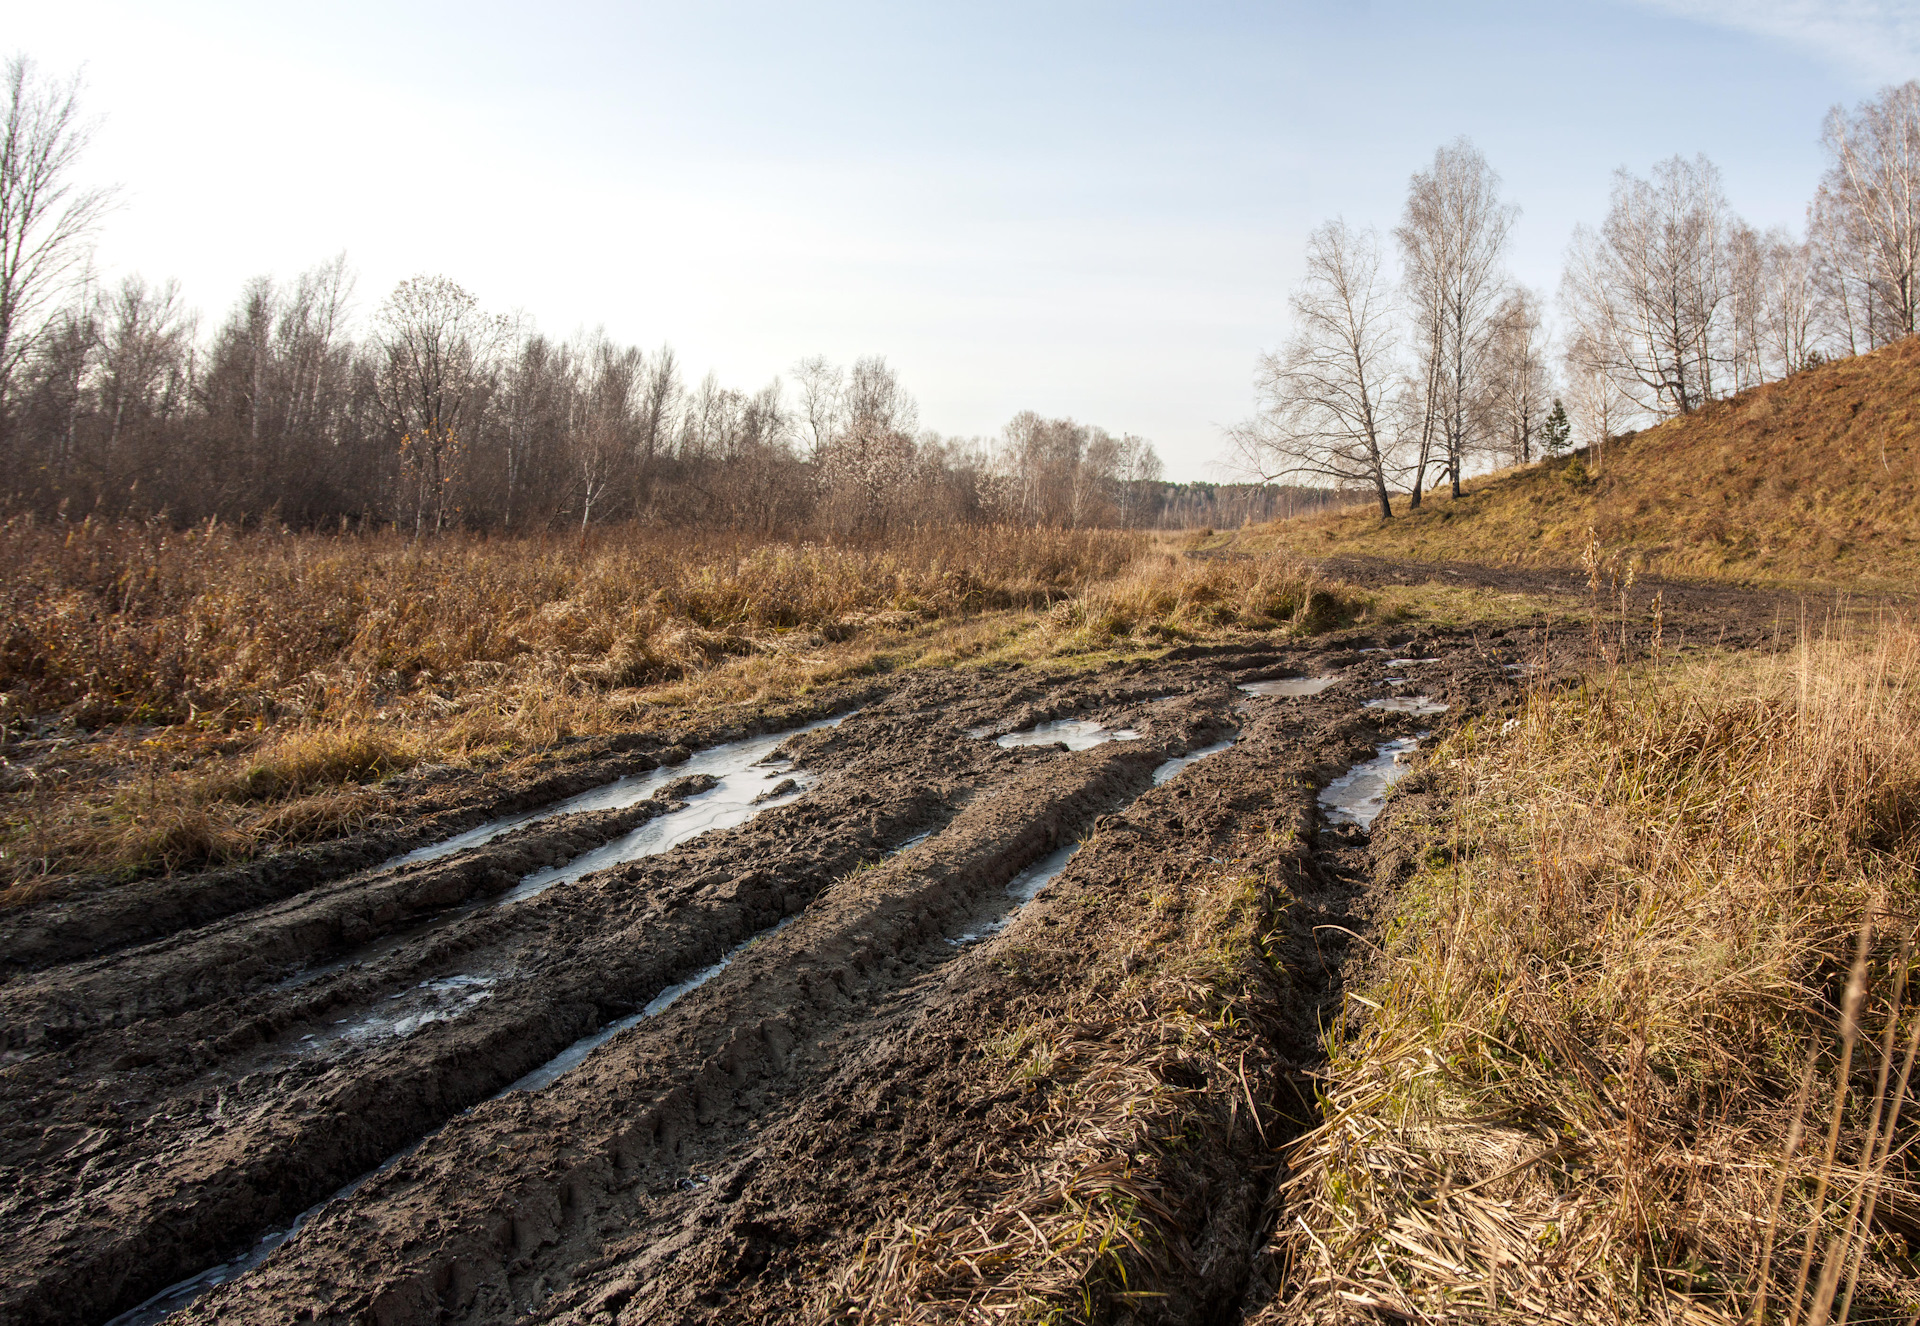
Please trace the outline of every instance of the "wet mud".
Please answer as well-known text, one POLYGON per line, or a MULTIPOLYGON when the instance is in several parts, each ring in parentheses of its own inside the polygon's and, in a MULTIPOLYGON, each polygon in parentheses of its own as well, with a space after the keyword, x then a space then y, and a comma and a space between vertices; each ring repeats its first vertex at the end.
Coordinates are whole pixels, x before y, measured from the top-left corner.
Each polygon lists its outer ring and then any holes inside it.
MULTIPOLYGON (((966 1102, 980 1081, 979 1042, 1013 1017, 1053 1011, 1122 937, 1142 882, 1233 851, 1267 855, 1301 898, 1288 960, 1299 967, 1287 1056, 1310 1060, 1366 884, 1364 831, 1390 770, 1365 768, 1430 732, 1515 702, 1534 662, 1563 675, 1579 661, 1542 656, 1538 634, 1381 627, 1305 641, 1206 649, 1079 674, 1023 669, 915 673, 758 720, 768 763, 701 774, 702 752, 754 732, 698 732, 581 762, 537 804, 494 796, 484 809, 445 811, 360 862, 210 918, 190 907, 158 910, 93 957, 30 941, 0 992, 0 1323, 105 1323, 191 1276, 262 1250, 203 1293, 152 1306, 142 1320, 253 1322, 727 1321, 795 1316, 908 1192, 966 1188, 990 1123, 966 1102), (722 795, 706 830, 615 861, 604 850, 722 795), (647 794, 624 804, 564 811, 567 800, 626 778, 647 794), (466 833, 442 855, 393 860, 466 833)), ((1264 1193, 1250 1189, 1209 1215, 1221 1254, 1187 1306, 1236 1301, 1254 1270, 1264 1193)), ((172 882, 183 897, 212 887, 207 878, 172 882)))

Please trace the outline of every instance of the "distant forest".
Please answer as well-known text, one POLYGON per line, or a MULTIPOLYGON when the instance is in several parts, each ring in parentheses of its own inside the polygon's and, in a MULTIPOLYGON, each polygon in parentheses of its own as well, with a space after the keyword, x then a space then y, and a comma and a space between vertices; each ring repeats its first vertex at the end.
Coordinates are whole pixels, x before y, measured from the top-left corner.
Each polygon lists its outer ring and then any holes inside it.
POLYGON ((130 279, 111 290, 90 290, 55 311, 4 385, 5 505, 14 512, 334 527, 527 529, 633 520, 783 533, 881 534, 907 524, 954 523, 1158 527, 1233 524, 1324 506, 1329 494, 1271 486, 1164 483, 1153 446, 1138 437, 1023 411, 992 440, 953 438, 919 428, 915 404, 884 359, 866 358, 845 369, 815 357, 796 366, 792 388, 777 380, 752 393, 724 387, 712 375, 688 385, 670 347, 649 353, 596 336, 561 342, 481 311, 474 297, 443 278, 407 281, 382 305, 367 336, 346 334, 347 270, 337 260, 285 285, 256 280, 210 337, 201 337, 175 290, 130 279))
POLYGON ((89 239, 112 198, 74 185, 71 171, 87 139, 74 81, 51 80, 20 58, 5 65, 0 148, 0 510, 16 514, 343 528, 530 530, 628 521, 782 534, 876 535, 929 523, 1150 527, 1238 524, 1326 506, 1332 493, 1292 487, 1168 483, 1147 439, 1022 411, 991 439, 947 437, 921 427, 914 399, 880 356, 840 366, 815 356, 754 391, 725 386, 710 374, 692 383, 671 347, 648 351, 595 334, 557 341, 522 321, 484 310, 473 295, 443 276, 405 280, 359 326, 352 321, 353 277, 340 257, 289 281, 256 278, 209 331, 173 286, 131 277, 106 286, 91 277, 89 239))

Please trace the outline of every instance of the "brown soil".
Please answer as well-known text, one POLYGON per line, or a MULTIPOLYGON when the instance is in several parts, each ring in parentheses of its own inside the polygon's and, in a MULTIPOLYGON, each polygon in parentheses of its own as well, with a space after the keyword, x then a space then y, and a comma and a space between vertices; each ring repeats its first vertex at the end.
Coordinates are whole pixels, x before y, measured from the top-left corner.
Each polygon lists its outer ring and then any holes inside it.
MULTIPOLYGON (((1526 627, 1439 630, 1407 626, 1180 654, 1073 676, 1030 669, 913 673, 837 699, 853 716, 786 746, 818 784, 747 823, 513 903, 496 899, 519 876, 604 841, 699 789, 670 787, 633 809, 546 820, 464 853, 411 868, 378 869, 385 854, 684 754, 668 746, 599 751, 535 785, 448 790, 422 828, 280 865, 130 886, 99 953, 75 961, 83 927, 50 904, 7 918, 0 1132, 0 1323, 100 1323, 287 1226, 302 1212, 411 1146, 413 1150, 313 1216, 265 1263, 195 1301, 182 1321, 749 1321, 831 1311, 829 1284, 906 1207, 970 1193, 1005 1159, 1010 1120, 1030 1105, 1001 1093, 982 1056, 995 1037, 1066 1009, 1151 940, 1144 895, 1231 861, 1277 882, 1282 979, 1261 1035, 1294 1082, 1263 1081, 1251 1117, 1262 1145, 1221 1159, 1174 1204, 1188 1226, 1163 1299, 1130 1301, 1140 1320, 1227 1320, 1260 1297, 1272 1160, 1346 954, 1371 909, 1365 835, 1327 827, 1313 793, 1388 738, 1494 710, 1516 697, 1516 665, 1542 658, 1561 677, 1585 667, 1586 635, 1526 627), (500 1093, 523 1075, 759 934, 721 973, 540 1090, 500 1093), (1091 718, 1140 735, 1082 750, 999 747, 968 729, 1005 732, 1057 717, 1091 718), (948 942, 1005 905, 1006 883, 1059 845, 1087 845, 1002 932, 974 944, 948 942), (1410 687, 1453 706, 1441 720, 1360 707, 1390 692, 1386 650, 1426 658, 1410 687), (1248 700, 1235 682, 1327 671, 1340 680, 1316 698, 1248 700), (403 1034, 348 1039, 334 1029, 386 1010, 433 1013, 403 1034), (1155 787, 1161 761, 1237 733, 1236 744, 1155 787)), ((1764 644, 1785 604, 1720 588, 1669 597, 1666 631, 1764 644)), ((813 711, 778 711, 755 721, 761 732, 796 725, 813 711)), ((747 733, 685 733, 683 748, 747 733)), ((1541 573, 1488 572, 1543 590, 1541 573)))

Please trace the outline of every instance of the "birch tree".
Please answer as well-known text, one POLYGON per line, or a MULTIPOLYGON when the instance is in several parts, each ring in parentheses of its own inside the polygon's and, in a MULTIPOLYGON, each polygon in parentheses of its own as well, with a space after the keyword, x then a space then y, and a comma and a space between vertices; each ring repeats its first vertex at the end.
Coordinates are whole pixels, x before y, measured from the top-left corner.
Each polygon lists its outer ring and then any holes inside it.
POLYGON ((1540 447, 1540 432, 1552 400, 1552 385, 1547 363, 1547 343, 1540 297, 1523 287, 1511 290, 1492 316, 1488 339, 1488 366, 1485 375, 1484 407, 1488 434, 1510 464, 1530 464, 1540 447))
POLYGON ((1838 105, 1829 112, 1822 137, 1830 162, 1816 198, 1815 211, 1829 242, 1843 288, 1842 299, 1858 312, 1859 333, 1853 347, 1866 350, 1920 330, 1920 82, 1910 80, 1857 107, 1851 117, 1838 105))
POLYGON ((1403 255, 1405 292, 1413 318, 1419 367, 1414 376, 1413 407, 1418 429, 1412 503, 1417 507, 1435 453, 1458 498, 1462 469, 1474 440, 1474 404, 1486 366, 1492 313, 1505 291, 1500 265, 1518 209, 1499 200, 1499 178, 1472 143, 1462 138, 1437 150, 1431 168, 1412 176, 1402 222, 1395 232, 1403 255))
POLYGON ((1376 235, 1336 220, 1317 228, 1308 239, 1305 276, 1292 294, 1293 335, 1282 351, 1261 356, 1257 371, 1259 413, 1229 431, 1237 467, 1267 484, 1304 476, 1307 482, 1370 490, 1384 519, 1391 518, 1390 496, 1396 449, 1389 422, 1395 346, 1394 310, 1376 235))
POLYGON ((1689 413, 1713 398, 1724 385, 1730 306, 1725 237, 1729 221, 1717 171, 1703 155, 1688 161, 1677 156, 1656 166, 1648 180, 1617 171, 1609 215, 1599 231, 1577 227, 1563 281, 1562 302, 1576 333, 1583 369, 1608 372, 1625 401, 1656 418, 1689 413))
POLYGON ((79 119, 77 77, 63 82, 43 78, 25 56, 14 56, 0 66, 0 437, 6 433, 11 391, 52 302, 59 296, 86 260, 86 241, 110 203, 109 190, 78 188, 70 175, 89 138, 89 128, 79 119))

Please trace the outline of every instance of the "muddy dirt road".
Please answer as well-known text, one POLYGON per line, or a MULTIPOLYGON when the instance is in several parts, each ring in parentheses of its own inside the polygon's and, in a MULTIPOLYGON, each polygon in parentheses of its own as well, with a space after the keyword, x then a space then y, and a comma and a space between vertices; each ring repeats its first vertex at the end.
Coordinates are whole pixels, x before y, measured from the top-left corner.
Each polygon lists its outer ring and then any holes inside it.
MULTIPOLYGON (((1531 663, 1563 676, 1583 665, 1575 653, 1544 657, 1538 629, 1384 627, 1065 675, 1028 669, 915 673, 756 718, 752 727, 594 750, 538 783, 447 798, 411 829, 244 871, 129 886, 116 902, 131 915, 90 928, 117 899, 48 901, 4 917, 0 1093, 0 1323, 182 1322, 728 1321, 799 1315, 910 1193, 963 1193, 991 1166, 995 1109, 975 1106, 985 1040, 1066 1000, 1086 970, 1145 939, 1132 918, 1144 880, 1179 880, 1230 853, 1291 887, 1287 1059, 1306 1065, 1352 929, 1364 925, 1363 828, 1403 756, 1436 727, 1513 702, 1531 663)), ((1188 1297, 1138 1308, 1144 1320, 1228 1313, 1247 1291, 1267 1212, 1250 1178, 1235 1196, 1207 1200, 1188 1297)), ((1778 615, 1757 600, 1729 615, 1726 596, 1691 609, 1685 630, 1764 635, 1778 615)))

